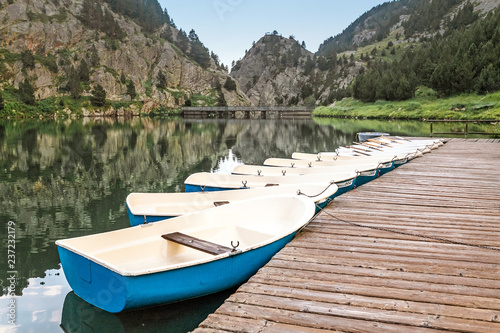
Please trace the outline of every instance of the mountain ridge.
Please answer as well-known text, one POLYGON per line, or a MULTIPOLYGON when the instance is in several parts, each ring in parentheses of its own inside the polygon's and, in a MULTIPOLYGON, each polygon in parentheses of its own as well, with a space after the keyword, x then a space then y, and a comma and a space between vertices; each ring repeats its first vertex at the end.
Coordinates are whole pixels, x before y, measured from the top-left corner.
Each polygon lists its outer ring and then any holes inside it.
MULTIPOLYGON (((467 0, 401 0, 382 4, 371 9, 357 19, 339 35, 327 39, 314 54, 309 52, 310 62, 301 60, 297 66, 279 68, 277 64, 288 51, 284 48, 276 48, 274 60, 264 53, 255 50, 260 44, 262 39, 251 48, 242 59, 238 61, 231 71, 231 75, 237 79, 245 92, 254 104, 290 104, 294 104, 328 105, 336 100, 353 95, 353 82, 356 77, 378 61, 384 61, 388 64, 404 56, 403 50, 420 48, 422 44, 436 36, 444 36, 455 30, 462 29, 471 25, 474 20, 482 19, 500 4, 500 0, 482 0, 471 3, 467 0), (290 92, 296 92, 283 100, 279 92, 272 94, 276 89, 272 83, 276 81, 290 92), (271 63, 273 75, 262 76, 268 72, 262 70, 262 63, 271 63), (410 12, 416 8, 425 13, 432 12, 426 20, 418 11, 410 12), (251 83, 248 78, 258 75, 259 79, 251 83), (284 80, 289 77, 289 81, 284 80)), ((397 94, 398 98, 407 98, 415 87, 411 84, 405 93, 397 94)), ((406 77, 402 82, 406 84, 406 77)))

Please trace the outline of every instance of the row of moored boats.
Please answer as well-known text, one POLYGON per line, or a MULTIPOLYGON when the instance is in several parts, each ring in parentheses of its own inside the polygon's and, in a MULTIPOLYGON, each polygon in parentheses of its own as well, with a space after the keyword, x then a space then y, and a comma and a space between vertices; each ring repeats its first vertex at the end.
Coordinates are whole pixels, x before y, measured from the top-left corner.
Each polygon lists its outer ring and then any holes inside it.
POLYGON ((126 201, 131 227, 110 232, 56 241, 66 279, 76 294, 86 301, 109 312, 119 312, 123 310, 179 301, 214 293, 243 283, 283 247, 323 208, 337 196, 374 179, 442 145, 441 140, 411 140, 381 136, 346 147, 339 147, 336 151, 316 154, 294 153, 291 159, 269 158, 261 166, 237 165, 231 174, 195 173, 185 180, 185 193, 131 193, 126 201))

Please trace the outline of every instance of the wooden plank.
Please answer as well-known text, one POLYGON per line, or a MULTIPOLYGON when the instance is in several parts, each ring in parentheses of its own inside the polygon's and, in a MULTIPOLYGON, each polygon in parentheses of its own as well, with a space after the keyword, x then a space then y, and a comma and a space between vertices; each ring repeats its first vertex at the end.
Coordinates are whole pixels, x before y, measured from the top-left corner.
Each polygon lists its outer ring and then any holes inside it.
POLYGON ((345 283, 326 280, 314 280, 309 278, 259 275, 251 279, 252 283, 263 283, 273 285, 287 286, 295 289, 304 288, 332 293, 338 293, 352 295, 360 295, 368 297, 374 297, 385 298, 391 300, 411 301, 452 306, 460 306, 468 308, 478 308, 494 310, 489 320, 493 320, 500 309, 500 305, 498 301, 495 297, 486 297, 463 295, 441 292, 421 290, 411 290, 387 287, 383 287, 375 285, 365 285, 354 283, 345 283))
POLYGON ((415 313, 404 313, 386 310, 375 309, 336 304, 335 307, 328 303, 317 301, 313 302, 300 300, 297 299, 293 302, 289 302, 287 298, 255 294, 248 294, 240 292, 230 297, 230 300, 242 304, 259 306, 270 310, 278 308, 292 312, 297 316, 305 313, 314 316, 329 318, 335 316, 341 316, 344 320, 348 319, 363 320, 373 322, 380 322, 389 325, 398 325, 419 328, 431 328, 445 330, 465 331, 474 332, 474 329, 479 329, 484 332, 498 333, 500 327, 500 323, 496 323, 480 321, 466 320, 458 318, 451 318, 442 316, 426 315, 415 313), (474 328, 470 327, 473 323, 474 328))
POLYGON ((276 257, 268 263, 265 269, 270 268, 292 269, 298 271, 308 271, 338 274, 349 274, 363 277, 367 276, 370 277, 372 276, 384 278, 388 280, 402 280, 433 283, 447 283, 453 285, 471 286, 475 287, 500 289, 500 280, 470 278, 462 276, 441 275, 430 273, 422 273, 397 270, 390 270, 384 269, 378 270, 371 268, 367 268, 356 266, 352 266, 336 264, 331 264, 315 263, 307 261, 292 260, 288 260, 276 257))
POLYGON ((499 290, 495 288, 485 287, 481 287, 463 286, 459 284, 451 284, 447 283, 447 276, 443 276, 439 281, 435 278, 433 282, 408 280, 388 279, 384 277, 370 276, 361 276, 348 272, 343 274, 315 272, 308 270, 292 270, 285 268, 277 268, 265 267, 260 276, 263 277, 272 277, 280 279, 284 277, 314 281, 328 281, 332 283, 353 284, 367 286, 373 286, 409 290, 427 291, 445 294, 450 294, 483 297, 490 297, 498 294, 499 290))
MULTIPOLYGON (((305 305, 297 311, 291 311, 287 309, 260 306, 251 304, 245 304, 245 300, 235 303, 227 301, 217 310, 216 314, 221 314, 230 317, 239 317, 263 319, 271 322, 275 322, 300 327, 309 327, 318 329, 337 330, 342 326, 342 330, 349 332, 388 332, 401 333, 401 325, 385 323, 377 320, 371 321, 363 319, 353 319, 340 316, 324 315, 308 312, 309 308, 305 305)), ((430 329, 423 324, 419 327, 406 327, 405 332, 435 332, 435 330, 430 329)))
POLYGON ((345 225, 325 226, 318 227, 315 225, 311 225, 308 230, 332 235, 343 236, 347 235, 351 236, 376 237, 386 239, 396 239, 417 240, 423 242, 434 242, 447 243, 461 245, 467 245, 473 247, 489 247, 491 250, 496 249, 500 249, 500 239, 494 233, 484 234, 480 236, 473 237, 466 234, 454 233, 444 232, 446 231, 434 232, 412 231, 407 229, 398 231, 396 226, 391 227, 393 231, 373 229, 373 228, 345 225))
MULTIPOLYGON (((377 223, 372 221, 360 220, 349 221, 348 219, 344 224, 341 220, 338 224, 322 225, 318 228, 320 229, 332 231, 339 230, 341 231, 350 229, 355 230, 359 230, 361 225, 369 229, 379 229, 386 232, 389 230, 395 233, 402 233, 425 237, 445 239, 451 241, 463 239, 465 242, 467 239, 474 240, 481 240, 486 239, 491 236, 491 230, 478 230, 470 228, 462 230, 461 228, 439 228, 439 226, 433 227, 419 226, 416 224, 409 223, 405 224, 393 225, 382 222, 377 223), (354 226, 352 223, 358 224, 354 226)), ((315 230, 316 224, 311 226, 311 230, 315 230)))
POLYGON ((492 251, 487 255, 483 255, 475 256, 464 254, 460 252, 449 252, 449 250, 441 251, 435 246, 430 249, 416 247, 412 249, 405 247, 387 246, 381 247, 370 246, 374 244, 368 244, 365 242, 345 242, 347 241, 333 243, 319 242, 318 241, 314 242, 314 246, 311 246, 311 240, 307 239, 303 239, 301 240, 296 240, 293 244, 297 247, 336 251, 347 251, 360 253, 379 254, 391 253, 391 255, 423 258, 424 259, 434 259, 451 260, 464 261, 470 263, 472 262, 476 264, 481 263, 491 263, 500 265, 498 258, 499 254, 492 251))
POLYGON ((440 266, 442 262, 438 263, 429 264, 425 261, 415 262, 400 260, 382 261, 384 260, 373 261, 369 261, 364 258, 349 257, 340 252, 337 256, 330 256, 302 255, 298 252, 290 253, 285 253, 282 251, 275 256, 275 258, 283 260, 305 262, 320 264, 331 265, 356 266, 361 268, 387 270, 427 274, 434 274, 442 276, 469 277, 467 278, 491 279, 493 280, 498 278, 498 271, 490 271, 482 270, 478 265, 477 269, 471 269, 453 266, 440 266))
POLYGON ((362 262, 373 267, 395 266, 408 270, 414 267, 425 267, 427 271, 432 271, 438 274, 444 274, 449 273, 452 275, 461 275, 465 276, 491 278, 491 279, 500 278, 500 266, 496 263, 483 263, 479 264, 460 260, 450 260, 429 258, 402 256, 398 256, 390 254, 377 254, 342 251, 327 250, 304 248, 300 248, 292 246, 288 246, 280 252, 280 254, 304 258, 327 259, 331 262, 334 261, 342 261, 351 260, 354 262, 362 262))
POLYGON ((232 251, 232 249, 221 245, 204 240, 187 235, 179 232, 170 233, 162 235, 162 238, 197 250, 210 254, 215 255, 223 254, 232 251))
POLYGON ((385 297, 374 297, 355 295, 349 295, 342 293, 335 293, 307 288, 299 288, 283 285, 259 283, 252 281, 243 286, 239 291, 252 294, 267 295, 274 295, 291 299, 298 299, 306 301, 315 301, 359 307, 388 310, 402 312, 407 312, 423 314, 431 314, 450 317, 489 321, 497 314, 497 310, 483 309, 468 309, 461 306, 454 306, 421 302, 416 302, 409 300, 394 300, 389 303, 385 297))
POLYGON ((222 314, 211 314, 202 324, 199 329, 193 331, 198 333, 223 332, 258 332, 277 333, 288 332, 292 333, 297 332, 303 332, 318 333, 327 332, 328 330, 300 326, 302 327, 272 322, 266 320, 260 319, 245 318, 233 316, 230 317, 222 314))
POLYGON ((430 332, 434 331, 467 332, 500 332, 500 188, 500 145, 481 139, 452 139, 444 146, 424 155, 377 179, 337 198, 264 267, 223 304, 200 328, 237 332, 270 332, 275 328, 285 331, 332 330, 346 332, 430 332))

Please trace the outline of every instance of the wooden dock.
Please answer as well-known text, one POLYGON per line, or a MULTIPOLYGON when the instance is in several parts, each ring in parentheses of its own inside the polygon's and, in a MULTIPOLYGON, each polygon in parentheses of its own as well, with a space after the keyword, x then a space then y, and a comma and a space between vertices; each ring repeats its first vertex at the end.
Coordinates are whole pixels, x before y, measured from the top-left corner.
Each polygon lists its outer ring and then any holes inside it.
POLYGON ((315 218, 301 233, 200 325, 194 332, 318 332, 324 331, 355 332, 500 332, 500 139, 468 140, 452 139, 442 147, 336 199, 315 218))

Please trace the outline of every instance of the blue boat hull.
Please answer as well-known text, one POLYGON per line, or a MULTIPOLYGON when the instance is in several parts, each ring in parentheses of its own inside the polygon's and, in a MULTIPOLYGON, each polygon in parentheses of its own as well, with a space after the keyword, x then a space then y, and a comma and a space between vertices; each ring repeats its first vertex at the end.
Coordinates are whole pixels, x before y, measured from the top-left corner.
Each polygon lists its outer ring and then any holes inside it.
POLYGON ((373 169, 375 170, 364 171, 359 174, 356 178, 355 185, 355 187, 358 187, 363 185, 377 178, 378 176, 378 169, 373 169))
POLYGON ((394 168, 394 162, 389 162, 391 163, 386 163, 378 168, 373 170, 364 171, 359 174, 356 179, 355 187, 358 187, 363 185, 375 179, 380 176, 385 174, 393 170, 394 168))
POLYGON ((172 218, 177 216, 162 216, 142 215, 136 215, 132 214, 127 204, 127 211, 129 219, 130 224, 131 226, 135 226, 146 223, 156 222, 172 218))
POLYGON ((253 275, 293 238, 295 232, 265 246, 206 263, 167 271, 135 276, 123 276, 78 254, 58 246, 58 250, 63 269, 67 280, 77 295, 86 301, 108 312, 116 313, 124 310, 174 302, 190 299, 218 292, 241 284, 253 275))
POLYGON ((402 165, 407 163, 408 162, 408 158, 407 158, 400 160, 396 160, 394 163, 394 169, 397 168, 402 165))
POLYGON ((229 190, 244 189, 248 189, 248 187, 235 188, 231 188, 213 187, 209 186, 185 184, 185 192, 205 192, 224 191, 229 190))
POLYGON ((382 166, 378 168, 379 174, 379 176, 381 176, 393 170, 394 168, 394 162, 389 162, 391 163, 386 163, 382 166))
POLYGON ((335 197, 347 192, 351 190, 355 187, 356 179, 358 178, 354 178, 346 181, 337 182, 338 189, 336 193, 335 192, 335 197))

